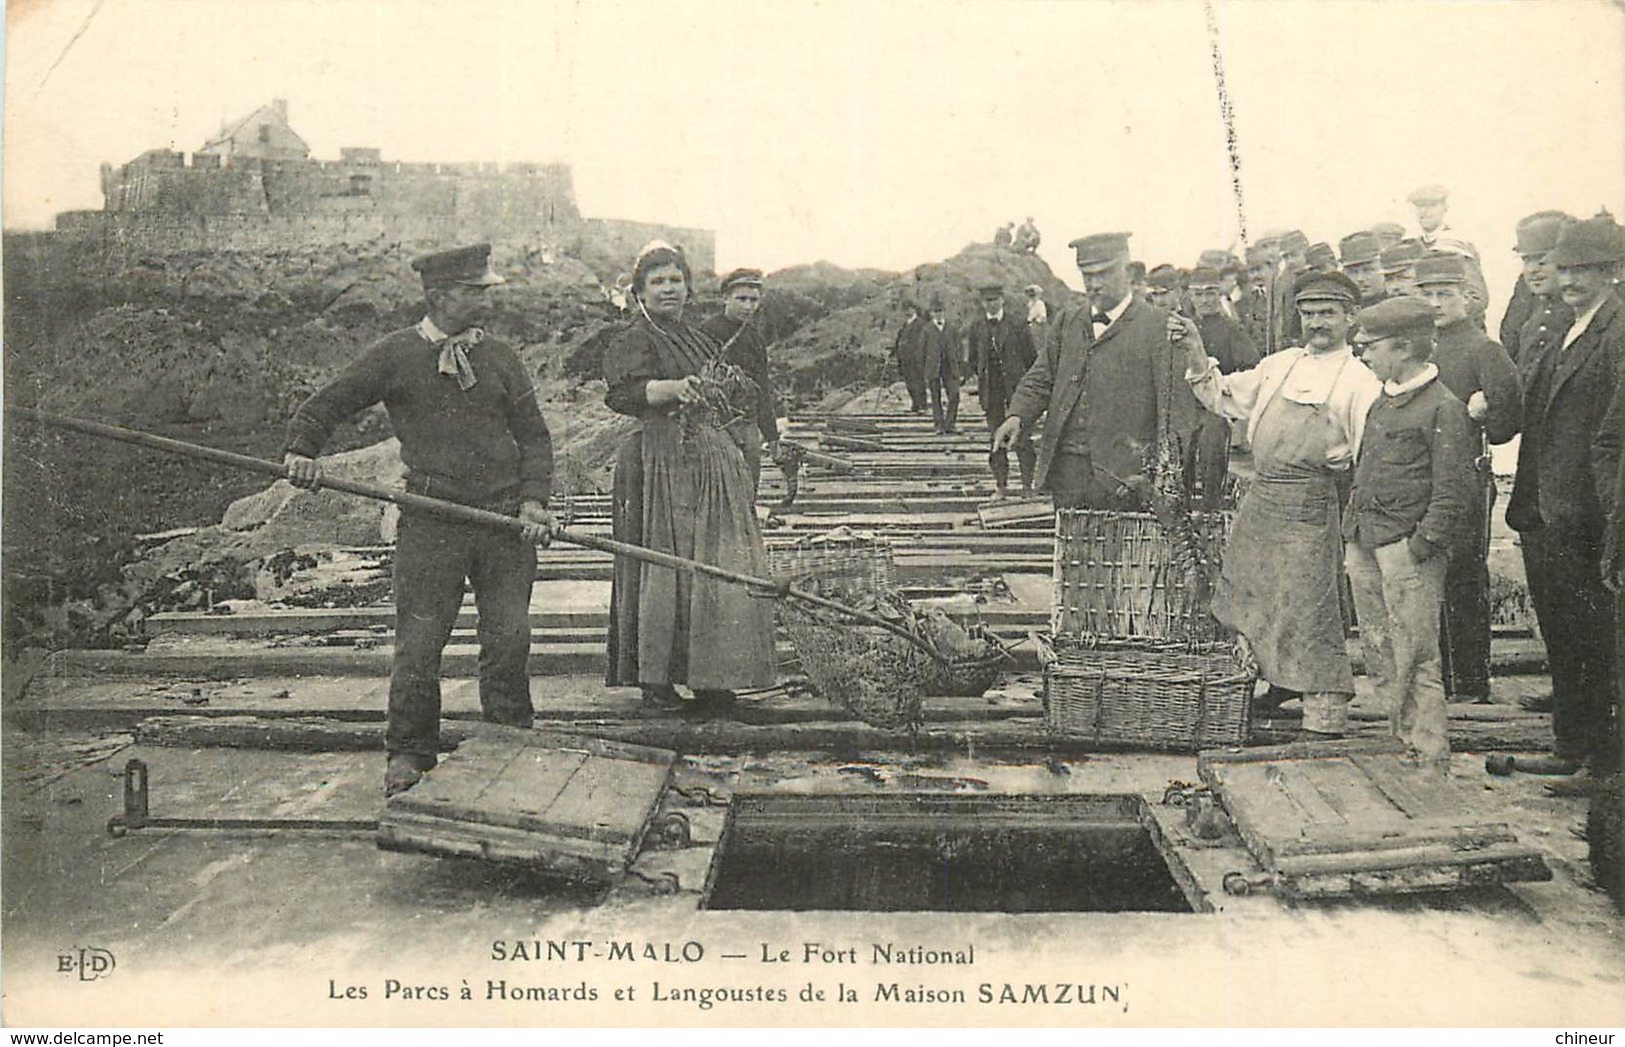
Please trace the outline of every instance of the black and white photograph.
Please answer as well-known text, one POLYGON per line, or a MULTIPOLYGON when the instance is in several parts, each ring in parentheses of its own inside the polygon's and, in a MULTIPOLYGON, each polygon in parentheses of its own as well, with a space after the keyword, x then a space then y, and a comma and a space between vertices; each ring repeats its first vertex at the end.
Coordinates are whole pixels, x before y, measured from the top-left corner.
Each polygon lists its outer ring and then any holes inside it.
POLYGON ((1625 6, 1604 0, 692 0, 6 0, 3 100, 3 454, 0 458, 0 1023, 14 1030, 843 1029, 1535 1029, 1565 1045, 1625 1025, 1625 307, 1625 6))

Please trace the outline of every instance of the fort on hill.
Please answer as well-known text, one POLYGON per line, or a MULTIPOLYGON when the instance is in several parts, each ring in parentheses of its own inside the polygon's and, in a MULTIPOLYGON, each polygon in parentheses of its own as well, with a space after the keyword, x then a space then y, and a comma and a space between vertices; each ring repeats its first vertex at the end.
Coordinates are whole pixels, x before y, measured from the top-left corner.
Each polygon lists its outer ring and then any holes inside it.
POLYGON ((441 244, 484 240, 518 242, 580 256, 584 243, 596 255, 629 259, 644 242, 658 236, 683 245, 696 270, 714 270, 715 233, 626 220, 582 218, 575 201, 570 166, 556 163, 412 163, 385 160, 377 148, 345 147, 337 160, 313 160, 308 146, 290 124, 286 100, 277 99, 227 126, 190 155, 166 149, 150 150, 121 165, 102 164, 103 210, 63 212, 56 217, 56 232, 71 238, 102 241, 107 247, 159 251, 210 250, 261 250, 329 243, 355 244, 378 241, 441 244))

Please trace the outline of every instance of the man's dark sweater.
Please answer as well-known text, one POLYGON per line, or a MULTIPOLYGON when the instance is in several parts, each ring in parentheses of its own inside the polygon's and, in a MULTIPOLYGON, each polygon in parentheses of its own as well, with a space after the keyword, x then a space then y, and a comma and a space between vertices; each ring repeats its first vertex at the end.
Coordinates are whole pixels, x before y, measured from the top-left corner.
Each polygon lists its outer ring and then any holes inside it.
POLYGON ((700 327, 726 348, 725 359, 746 373, 758 387, 760 396, 754 416, 763 439, 771 443, 779 439, 776 418, 776 402, 770 377, 766 343, 756 324, 743 325, 721 313, 703 321, 700 327))
POLYGON ((1469 320, 1462 320, 1437 330, 1435 351, 1433 359, 1439 370, 1439 379, 1450 392, 1465 404, 1474 392, 1483 391, 1490 410, 1482 423, 1475 423, 1485 434, 1491 444, 1503 444, 1519 432, 1522 422, 1522 389, 1515 366, 1505 349, 1469 320))
POLYGON ((469 504, 487 503, 509 495, 546 503, 551 492, 552 442, 530 382, 513 350, 489 336, 466 350, 477 380, 471 389, 461 390, 456 377, 438 373, 438 350, 413 327, 391 333, 372 345, 334 380, 307 400, 289 422, 285 451, 317 457, 335 427, 359 411, 382 401, 399 442, 410 480, 427 481, 429 494, 469 504))

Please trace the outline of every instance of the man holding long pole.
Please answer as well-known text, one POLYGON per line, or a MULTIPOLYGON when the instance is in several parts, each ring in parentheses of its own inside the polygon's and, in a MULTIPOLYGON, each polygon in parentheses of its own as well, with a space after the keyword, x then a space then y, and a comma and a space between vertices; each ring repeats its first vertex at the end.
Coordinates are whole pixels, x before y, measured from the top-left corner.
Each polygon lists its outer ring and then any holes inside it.
POLYGON ((388 706, 386 796, 407 789, 436 764, 439 745, 441 655, 460 610, 465 583, 472 583, 479 612, 481 710, 486 721, 527 727, 533 719, 528 673, 530 596, 535 574, 535 544, 549 541, 555 524, 548 508, 552 471, 552 443, 530 382, 515 352, 476 326, 486 312, 486 288, 505 282, 490 268, 488 243, 420 257, 411 263, 422 279, 427 313, 418 324, 386 335, 301 406, 288 425, 285 463, 291 483, 310 489, 320 485, 321 471, 316 459, 336 425, 368 406, 382 401, 400 441, 408 491, 517 517, 529 525, 523 534, 471 526, 429 514, 402 511, 393 568, 397 625, 388 706))

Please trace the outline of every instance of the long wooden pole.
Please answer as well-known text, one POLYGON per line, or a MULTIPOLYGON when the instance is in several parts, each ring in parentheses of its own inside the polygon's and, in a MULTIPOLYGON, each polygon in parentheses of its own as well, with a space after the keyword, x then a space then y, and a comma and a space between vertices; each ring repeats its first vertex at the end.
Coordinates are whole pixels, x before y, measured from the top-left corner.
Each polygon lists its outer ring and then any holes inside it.
MULTIPOLYGON (((917 646, 939 661, 947 661, 927 641, 895 622, 793 586, 788 582, 756 577, 636 545, 557 527, 551 536, 571 544, 625 556, 677 570, 703 574, 829 610, 861 622, 883 628, 917 646)), ((176 455, 203 460, 286 480, 286 468, 280 463, 136 430, 23 407, 12 407, 7 413, 35 422, 176 455)), ((519 518, 380 485, 337 477, 324 477, 320 485, 344 492, 458 520, 522 533, 526 526, 519 518)))

